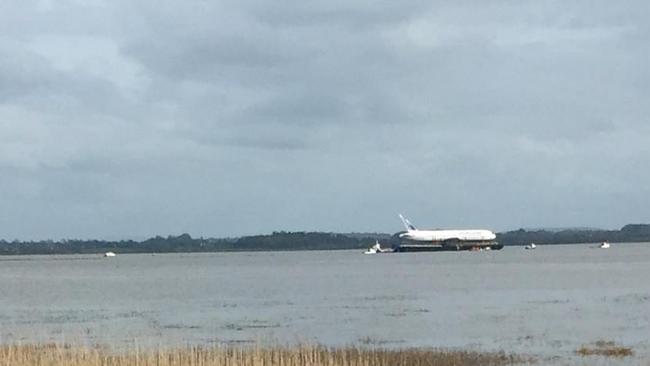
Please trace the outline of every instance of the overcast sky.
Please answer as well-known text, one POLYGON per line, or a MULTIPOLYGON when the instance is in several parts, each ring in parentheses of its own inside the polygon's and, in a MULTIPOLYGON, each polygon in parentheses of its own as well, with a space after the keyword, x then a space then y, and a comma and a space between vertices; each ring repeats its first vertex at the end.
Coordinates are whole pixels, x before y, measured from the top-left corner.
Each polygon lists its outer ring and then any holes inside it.
POLYGON ((0 2, 0 239, 138 238, 187 232, 194 236, 233 236, 291 230, 396 232, 402 229, 396 213, 402 212, 420 227, 510 228, 583 226, 617 228, 625 224, 650 221, 650 1, 338 1, 135 1, 127 0, 85 1, 7 1, 0 2))

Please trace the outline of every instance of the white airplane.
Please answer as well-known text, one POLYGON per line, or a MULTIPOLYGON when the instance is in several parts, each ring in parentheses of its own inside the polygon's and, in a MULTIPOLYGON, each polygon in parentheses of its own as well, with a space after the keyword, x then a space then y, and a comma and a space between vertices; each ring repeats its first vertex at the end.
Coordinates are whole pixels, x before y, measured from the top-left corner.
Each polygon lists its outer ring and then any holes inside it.
POLYGON ((400 214, 399 215, 407 231, 399 235, 400 238, 416 242, 425 242, 433 244, 461 246, 484 245, 492 244, 496 237, 495 233, 489 230, 419 230, 408 220, 400 214))

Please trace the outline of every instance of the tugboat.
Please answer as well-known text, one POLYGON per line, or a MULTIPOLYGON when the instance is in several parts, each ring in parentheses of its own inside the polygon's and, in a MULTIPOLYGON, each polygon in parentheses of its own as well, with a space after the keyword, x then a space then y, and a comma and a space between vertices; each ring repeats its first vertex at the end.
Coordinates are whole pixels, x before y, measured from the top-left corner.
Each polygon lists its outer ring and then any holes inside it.
POLYGON ((372 254, 383 253, 387 251, 387 250, 382 249, 380 244, 376 239, 376 243, 365 251, 364 254, 372 254))

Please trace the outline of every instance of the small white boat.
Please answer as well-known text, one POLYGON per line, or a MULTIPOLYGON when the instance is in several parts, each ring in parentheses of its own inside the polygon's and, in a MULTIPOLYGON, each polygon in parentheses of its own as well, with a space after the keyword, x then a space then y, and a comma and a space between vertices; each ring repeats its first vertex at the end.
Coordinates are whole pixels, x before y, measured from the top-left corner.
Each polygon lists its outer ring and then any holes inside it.
POLYGON ((610 243, 609 245, 608 241, 605 241, 600 244, 599 248, 603 249, 607 249, 610 248, 610 243))
POLYGON ((530 244, 525 246, 524 249, 528 249, 526 250, 532 249, 536 249, 536 244, 534 243, 530 243, 530 244))
POLYGON ((384 251, 381 247, 379 242, 377 240, 376 243, 371 247, 367 249, 364 253, 365 254, 375 254, 384 252, 384 251))
POLYGON ((111 251, 104 253, 104 257, 114 257, 117 255, 113 252, 109 252, 111 251))

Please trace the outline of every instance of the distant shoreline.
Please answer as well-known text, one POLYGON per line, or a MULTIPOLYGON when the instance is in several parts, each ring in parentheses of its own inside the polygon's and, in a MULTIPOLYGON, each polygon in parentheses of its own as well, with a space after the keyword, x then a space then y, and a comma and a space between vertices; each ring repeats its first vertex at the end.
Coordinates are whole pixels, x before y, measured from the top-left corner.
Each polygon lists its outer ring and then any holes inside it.
MULTIPOLYGON (((320 250, 342 250, 365 249, 377 241, 387 248, 399 244, 398 234, 374 233, 335 233, 313 232, 288 232, 280 231, 265 235, 247 236, 236 238, 194 238, 187 234, 166 237, 158 236, 141 241, 127 240, 118 241, 73 239, 56 241, 52 240, 30 241, 10 241, 0 240, 0 255, 96 254, 108 252, 123 253, 184 253, 223 252, 297 251, 320 250)), ((506 246, 526 245, 531 243, 551 245, 556 244, 587 244, 607 241, 617 243, 650 242, 650 224, 629 224, 618 230, 571 229, 557 231, 545 230, 529 230, 521 229, 497 234, 497 241, 506 246)))

